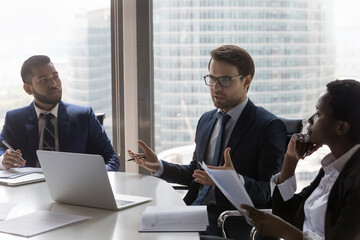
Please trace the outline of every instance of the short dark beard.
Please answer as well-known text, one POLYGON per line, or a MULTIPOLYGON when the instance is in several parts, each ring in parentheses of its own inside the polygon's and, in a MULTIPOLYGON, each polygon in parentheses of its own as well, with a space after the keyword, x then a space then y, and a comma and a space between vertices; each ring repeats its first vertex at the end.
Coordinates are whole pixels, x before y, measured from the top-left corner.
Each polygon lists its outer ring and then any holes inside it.
POLYGON ((38 93, 33 89, 32 90, 34 98, 38 100, 40 102, 46 104, 56 104, 60 102, 62 97, 62 90, 60 90, 60 95, 59 99, 52 100, 47 98, 47 97, 38 93))

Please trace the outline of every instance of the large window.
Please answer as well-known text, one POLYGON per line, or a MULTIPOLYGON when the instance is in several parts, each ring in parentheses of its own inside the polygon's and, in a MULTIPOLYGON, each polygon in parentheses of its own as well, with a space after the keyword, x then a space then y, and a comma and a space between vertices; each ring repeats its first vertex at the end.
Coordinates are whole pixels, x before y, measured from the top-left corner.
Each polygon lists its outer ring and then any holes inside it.
MULTIPOLYGON (((221 44, 234 44, 245 48, 253 56, 256 66, 255 75, 248 95, 252 101, 281 117, 293 117, 306 119, 314 112, 316 100, 325 87, 326 83, 332 80, 349 76, 359 77, 360 50, 358 45, 360 33, 360 23, 357 12, 351 13, 356 1, 335 1, 336 8, 333 1, 318 1, 266 0, 262 1, 242 0, 173 0, 169 1, 153 0, 153 36, 154 60, 155 148, 160 157, 179 163, 189 163, 194 148, 193 143, 197 122, 202 113, 213 108, 209 92, 202 79, 207 72, 210 51, 221 44), (351 28, 343 20, 352 15, 351 28)), ((300 179, 312 179, 319 169, 319 161, 329 150, 325 148, 312 155, 299 170, 300 179)))
POLYGON ((0 81, 1 85, 0 96, 0 125, 2 126, 6 112, 12 109, 28 105, 32 100, 32 96, 28 96, 22 88, 22 81, 20 75, 21 64, 30 56, 40 54, 48 55, 59 72, 63 87, 63 100, 70 103, 91 106, 95 112, 102 112, 106 114, 104 125, 108 136, 112 137, 111 69, 111 41, 110 18, 110 1, 94 0, 78 0, 74 1, 66 0, 57 1, 37 0, 18 0, 14 1, 2 1, 0 11, 1 40, 0 53, 0 81))

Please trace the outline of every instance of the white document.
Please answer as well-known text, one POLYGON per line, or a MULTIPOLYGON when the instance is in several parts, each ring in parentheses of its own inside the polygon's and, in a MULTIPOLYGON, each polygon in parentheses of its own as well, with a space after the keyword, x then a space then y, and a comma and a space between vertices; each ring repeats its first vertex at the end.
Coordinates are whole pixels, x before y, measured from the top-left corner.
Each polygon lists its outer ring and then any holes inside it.
POLYGON ((39 173, 32 173, 30 174, 29 174, 14 178, 0 178, 0 184, 2 185, 15 186, 32 183, 37 182, 45 181, 45 178, 43 174, 39 173))
POLYGON ((66 225, 84 220, 91 218, 86 216, 71 215, 53 212, 45 211, 40 211, 32 213, 12 219, 0 222, 0 232, 29 237, 61 227, 66 225))
POLYGON ((15 203, 7 202, 3 202, 1 203, 0 204, 0 220, 5 220, 7 216, 9 211, 16 205, 15 203))
POLYGON ((245 204, 253 207, 254 206, 249 196, 236 171, 232 170, 209 169, 204 162, 200 164, 205 171, 206 171, 216 185, 221 191, 228 199, 246 218, 248 222, 248 219, 246 213, 243 209, 240 208, 240 204, 245 204))
POLYGON ((15 178, 29 174, 34 173, 42 173, 42 169, 41 168, 25 167, 20 167, 22 168, 18 168, 6 169, 0 170, 0 178, 11 179, 15 178))
POLYGON ((142 216, 142 220, 139 229, 140 233, 142 231, 205 231, 207 226, 209 225, 207 211, 206 206, 148 206, 144 212, 142 216))

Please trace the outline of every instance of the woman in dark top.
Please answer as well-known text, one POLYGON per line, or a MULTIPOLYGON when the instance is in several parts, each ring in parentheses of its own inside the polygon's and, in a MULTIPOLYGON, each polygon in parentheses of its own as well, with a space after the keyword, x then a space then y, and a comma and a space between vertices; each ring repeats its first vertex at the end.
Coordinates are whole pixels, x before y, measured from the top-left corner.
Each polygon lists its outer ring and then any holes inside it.
POLYGON ((253 224, 261 235, 279 237, 286 239, 360 239, 360 101, 360 82, 353 80, 337 80, 327 84, 327 90, 319 97, 316 107, 316 111, 308 120, 309 124, 307 134, 297 134, 292 137, 285 156, 281 172, 272 178, 272 204, 273 214, 265 213, 246 205, 241 205, 246 211, 253 224), (328 145, 331 151, 321 162, 322 166, 319 173, 313 182, 298 194, 294 194, 296 183, 294 189, 294 174, 298 161, 311 154, 322 145, 328 145))

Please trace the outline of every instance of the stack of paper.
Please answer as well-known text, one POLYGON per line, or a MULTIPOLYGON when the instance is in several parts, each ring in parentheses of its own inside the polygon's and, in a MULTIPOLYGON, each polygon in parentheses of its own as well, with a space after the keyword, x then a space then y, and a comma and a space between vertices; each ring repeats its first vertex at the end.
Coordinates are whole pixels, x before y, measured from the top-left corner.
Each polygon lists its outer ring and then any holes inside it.
POLYGON ((45 179, 41 168, 23 167, 21 168, 17 168, 0 170, 0 184, 5 185, 14 186, 31 183, 35 182, 44 181, 45 179))
POLYGON ((142 221, 139 228, 139 231, 205 231, 208 224, 208 217, 206 207, 207 206, 148 206, 144 212, 142 216, 142 221))
POLYGON ((41 168, 23 167, 22 168, 18 168, 6 169, 0 171, 0 178, 9 179, 11 179, 26 175, 33 173, 41 173, 42 171, 42 169, 41 168))

